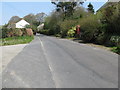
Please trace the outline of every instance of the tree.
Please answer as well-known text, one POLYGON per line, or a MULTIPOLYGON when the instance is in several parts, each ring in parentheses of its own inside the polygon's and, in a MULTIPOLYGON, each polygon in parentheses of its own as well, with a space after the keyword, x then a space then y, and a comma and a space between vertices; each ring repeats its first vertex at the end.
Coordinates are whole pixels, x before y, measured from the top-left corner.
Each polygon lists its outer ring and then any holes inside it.
POLYGON ((44 19, 47 15, 46 14, 42 12, 43 13, 39 13, 35 15, 35 18, 36 22, 43 23, 44 21, 44 19))
POLYGON ((81 18, 83 18, 87 16, 88 16, 88 12, 85 11, 85 8, 81 7, 77 7, 73 14, 72 19, 76 19, 77 20, 81 18))
POLYGON ((58 34, 60 31, 58 22, 59 23, 61 20, 61 16, 58 12, 54 11, 56 12, 52 12, 51 16, 48 17, 47 16, 45 20, 45 24, 44 28, 49 30, 49 34, 51 35, 58 34))
POLYGON ((10 24, 18 22, 20 19, 21 21, 21 18, 17 16, 13 16, 13 18, 12 16, 8 23, 10 24))
POLYGON ((68 17, 72 15, 73 15, 75 9, 78 5, 84 3, 82 2, 59 2, 59 0, 55 2, 51 2, 55 5, 56 5, 56 11, 61 12, 63 13, 64 17, 67 17, 68 15, 68 17))
POLYGON ((102 10, 102 19, 101 20, 103 24, 107 24, 106 25, 105 29, 106 27, 106 33, 111 34, 120 34, 120 30, 119 32, 120 28, 120 24, 119 26, 120 22, 120 3, 113 3, 111 4, 107 7, 102 10))
POLYGON ((15 16, 11 17, 11 18, 8 22, 7 28, 15 28, 15 23, 16 23, 21 20, 21 18, 17 16, 15 16))
POLYGON ((94 13, 94 9, 92 4, 90 3, 89 2, 88 8, 88 12, 93 13, 94 13))
POLYGON ((24 17, 22 18, 31 24, 33 24, 33 23, 35 20, 35 15, 33 14, 29 14, 24 17))

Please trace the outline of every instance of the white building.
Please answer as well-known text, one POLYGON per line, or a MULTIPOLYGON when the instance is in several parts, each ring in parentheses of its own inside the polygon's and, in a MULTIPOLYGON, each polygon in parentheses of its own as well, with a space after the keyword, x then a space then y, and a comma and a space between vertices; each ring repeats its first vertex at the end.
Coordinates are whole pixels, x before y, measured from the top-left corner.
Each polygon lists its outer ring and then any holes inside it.
POLYGON ((37 27, 38 31, 42 30, 44 26, 44 23, 41 24, 37 27))
POLYGON ((29 23, 22 19, 21 21, 20 19, 20 21, 16 23, 16 28, 25 28, 26 25, 31 25, 29 23))

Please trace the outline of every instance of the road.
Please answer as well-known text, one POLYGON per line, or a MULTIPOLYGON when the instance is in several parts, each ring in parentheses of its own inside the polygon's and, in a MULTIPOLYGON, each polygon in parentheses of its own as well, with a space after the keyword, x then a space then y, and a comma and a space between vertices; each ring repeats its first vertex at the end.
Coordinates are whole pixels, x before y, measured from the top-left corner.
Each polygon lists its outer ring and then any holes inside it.
POLYGON ((83 44, 64 39, 60 39, 53 37, 41 35, 37 35, 33 41, 28 45, 10 62, 5 69, 2 74, 2 87, 5 88, 117 88, 118 86, 118 55, 108 51, 83 44))

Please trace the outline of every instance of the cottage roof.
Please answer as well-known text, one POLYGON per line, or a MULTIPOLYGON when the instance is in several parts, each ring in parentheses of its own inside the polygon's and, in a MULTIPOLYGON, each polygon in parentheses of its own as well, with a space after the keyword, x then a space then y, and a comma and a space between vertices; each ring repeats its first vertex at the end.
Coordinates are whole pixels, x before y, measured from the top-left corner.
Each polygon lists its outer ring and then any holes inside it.
POLYGON ((30 24, 28 22, 23 19, 19 21, 15 24, 30 24))

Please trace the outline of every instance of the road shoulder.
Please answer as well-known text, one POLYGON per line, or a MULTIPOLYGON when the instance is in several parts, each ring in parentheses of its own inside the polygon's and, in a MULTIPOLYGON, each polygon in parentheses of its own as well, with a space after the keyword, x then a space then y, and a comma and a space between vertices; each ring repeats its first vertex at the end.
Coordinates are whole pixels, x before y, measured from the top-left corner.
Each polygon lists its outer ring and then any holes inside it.
POLYGON ((4 70, 6 66, 7 66, 10 61, 11 63, 11 61, 14 57, 20 53, 27 44, 20 44, 16 45, 2 46, 0 47, 2 50, 2 54, 1 52, 2 56, 1 54, 2 58, 1 56, 2 59, 0 63, 2 63, 2 69, 4 70))

